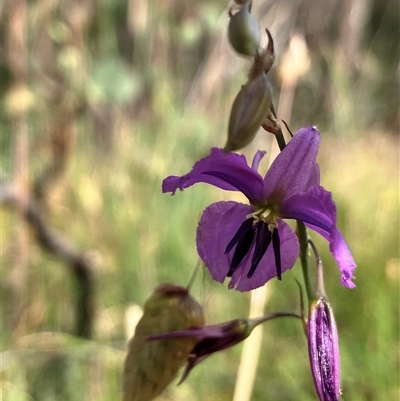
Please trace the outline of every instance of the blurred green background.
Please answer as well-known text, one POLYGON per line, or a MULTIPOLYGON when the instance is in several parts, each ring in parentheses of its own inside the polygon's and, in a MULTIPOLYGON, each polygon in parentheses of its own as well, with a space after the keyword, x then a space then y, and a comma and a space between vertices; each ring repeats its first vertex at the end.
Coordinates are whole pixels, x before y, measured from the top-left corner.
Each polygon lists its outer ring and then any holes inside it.
MULTIPOLYGON (((143 0, 4 0, 1 4, 1 202, 1 385, 2 401, 91 400, 107 401, 121 399, 121 376, 126 343, 143 304, 157 284, 170 281, 186 286, 196 265, 195 230, 201 211, 211 202, 238 196, 201 184, 173 197, 161 193, 161 180, 169 174, 184 175, 198 158, 205 156, 212 146, 224 146, 231 103, 245 80, 250 61, 236 56, 226 42, 227 1, 143 0), (24 209, 29 199, 36 204, 49 227, 81 257, 80 264, 69 263, 45 249, 45 240, 38 238, 24 209), (15 197, 6 198, 11 184, 15 197)), ((341 287, 338 272, 325 241, 313 235, 323 257, 327 292, 336 315, 340 338, 344 401, 391 400, 399 399, 399 6, 395 0, 285 1, 254 0, 253 12, 274 36, 277 60, 269 75, 274 87, 274 104, 294 132, 303 125, 317 125, 322 134, 319 161, 323 186, 332 192, 338 208, 338 223, 356 259, 356 290, 341 287)), ((305 339, 299 322, 284 319, 266 324, 252 400, 315 400, 305 339)), ((158 400, 232 400, 242 346, 214 355, 198 366, 182 386, 172 385, 158 400)), ((192 293, 205 308, 207 322, 214 323, 248 315, 250 295, 228 290, 226 285, 215 284, 204 270, 196 280, 192 293)), ((302 276, 298 265, 279 282, 268 283, 269 299, 264 312, 299 310, 297 289, 294 279, 302 276)), ((261 130, 253 145, 243 151, 249 158, 257 148, 274 152, 273 137, 261 130)))

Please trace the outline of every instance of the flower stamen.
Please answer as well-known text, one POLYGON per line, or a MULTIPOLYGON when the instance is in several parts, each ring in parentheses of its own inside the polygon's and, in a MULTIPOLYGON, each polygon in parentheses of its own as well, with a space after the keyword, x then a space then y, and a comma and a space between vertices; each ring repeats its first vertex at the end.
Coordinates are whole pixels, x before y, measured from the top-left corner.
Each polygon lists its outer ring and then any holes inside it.
POLYGON ((252 258, 251 265, 250 269, 247 275, 247 279, 252 277, 262 258, 266 252, 271 242, 272 236, 269 230, 267 225, 261 222, 257 226, 257 230, 256 243, 254 253, 252 258))
POLYGON ((230 266, 230 268, 227 274, 227 277, 231 277, 235 271, 249 251, 253 241, 256 231, 255 227, 251 226, 241 237, 238 241, 230 266))
POLYGON ((281 281, 281 277, 282 269, 281 262, 280 243, 280 239, 278 229, 274 229, 272 232, 272 242, 274 253, 275 262, 277 275, 277 279, 281 281))

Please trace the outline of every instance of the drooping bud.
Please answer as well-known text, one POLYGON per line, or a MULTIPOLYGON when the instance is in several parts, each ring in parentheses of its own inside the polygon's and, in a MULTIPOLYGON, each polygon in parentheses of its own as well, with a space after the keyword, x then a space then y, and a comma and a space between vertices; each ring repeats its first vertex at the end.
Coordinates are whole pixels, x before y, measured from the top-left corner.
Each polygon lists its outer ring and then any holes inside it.
POLYGON ((244 147, 251 143, 264 119, 267 114, 272 102, 272 91, 271 86, 265 74, 261 73, 256 77, 243 86, 234 101, 231 111, 228 129, 228 139, 224 151, 235 151, 244 147))
POLYGON ((317 282, 314 300, 310 302, 307 334, 309 355, 313 379, 318 396, 321 401, 338 401, 341 393, 340 386, 340 365, 339 348, 337 327, 332 309, 326 297, 324 288, 322 263, 315 248, 314 244, 310 242, 317 258, 317 282))
POLYGON ((285 317, 291 317, 300 318, 302 317, 294 313, 282 312, 277 312, 257 318, 249 319, 235 319, 224 323, 185 330, 152 336, 148 339, 149 341, 184 338, 192 338, 193 336, 197 338, 197 342, 188 356, 187 364, 181 378, 180 383, 184 381, 194 367, 202 361, 216 352, 224 350, 236 345, 249 337, 255 327, 265 322, 276 318, 285 317))
POLYGON ((251 13, 251 1, 247 1, 237 13, 233 15, 229 12, 230 19, 228 27, 228 39, 234 50, 240 54, 246 56, 254 56, 257 54, 260 44, 260 27, 258 21, 251 13))
POLYGON ((204 319, 202 307, 189 294, 185 288, 172 284, 163 284, 156 288, 154 292, 145 304, 143 316, 137 325, 134 337, 130 341, 127 357, 125 362, 123 380, 123 401, 150 401, 156 397, 173 381, 181 367, 185 364, 190 352, 197 341, 195 337, 175 338, 160 342, 148 342, 147 337, 162 333, 202 326, 204 323, 204 319))

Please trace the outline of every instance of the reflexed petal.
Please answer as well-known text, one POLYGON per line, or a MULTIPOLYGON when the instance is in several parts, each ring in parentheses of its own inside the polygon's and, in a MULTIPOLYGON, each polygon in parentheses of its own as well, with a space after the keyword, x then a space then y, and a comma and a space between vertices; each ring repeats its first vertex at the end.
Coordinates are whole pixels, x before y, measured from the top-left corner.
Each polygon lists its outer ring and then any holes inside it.
POLYGON ((225 255, 225 250, 228 244, 248 214, 252 212, 252 208, 248 205, 231 201, 229 202, 220 202, 214 203, 207 207, 204 211, 198 225, 196 242, 199 255, 204 262, 214 280, 223 283, 230 268, 231 255, 225 255))
MULTIPOLYGON (((254 251, 254 247, 242 264, 235 271, 229 284, 229 288, 234 288, 243 291, 248 291, 259 287, 263 285, 269 280, 277 276, 277 271, 275 263, 273 247, 269 246, 266 252, 262 258, 256 270, 251 278, 246 278, 251 266, 251 262, 254 251)), ((287 270, 293 267, 299 254, 299 245, 297 237, 291 228, 283 220, 278 220, 278 226, 281 248, 281 265, 282 273, 287 270)))
POLYGON ((307 192, 301 195, 296 195, 284 202, 280 207, 280 214, 282 218, 296 219, 302 221, 329 241, 329 248, 338 265, 341 272, 341 279, 342 285, 353 289, 355 285, 352 281, 354 278, 352 274, 356 266, 350 251, 342 235, 336 225, 336 207, 333 201, 330 193, 320 186, 314 186, 309 188, 307 192))
POLYGON ((284 149, 275 159, 267 173, 264 179, 265 185, 265 197, 274 200, 278 203, 282 202, 294 195, 306 191, 311 183, 318 179, 316 159, 320 140, 320 135, 317 129, 313 127, 306 127, 299 130, 284 149))
POLYGON ((225 190, 237 190, 241 192, 253 203, 259 203, 263 201, 264 184, 261 176, 248 165, 245 156, 234 153, 224 153, 222 149, 212 148, 210 155, 195 163, 191 171, 187 174, 181 177, 175 176, 170 176, 163 180, 162 191, 175 193, 177 189, 182 190, 200 182, 210 184, 225 190))

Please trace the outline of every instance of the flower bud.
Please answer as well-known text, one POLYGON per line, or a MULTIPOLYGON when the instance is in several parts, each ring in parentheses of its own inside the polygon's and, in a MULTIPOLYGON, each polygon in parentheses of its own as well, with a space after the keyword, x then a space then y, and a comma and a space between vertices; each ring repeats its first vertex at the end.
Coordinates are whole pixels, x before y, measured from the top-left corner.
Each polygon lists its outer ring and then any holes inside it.
POLYGON ((162 340, 174 338, 191 338, 196 337, 198 341, 191 351, 188 358, 186 367, 182 376, 180 383, 184 381, 192 369, 198 364, 216 352, 227 349, 236 345, 249 337, 255 327, 267 321, 282 317, 291 317, 302 318, 294 313, 280 312, 276 312, 262 317, 250 319, 236 319, 226 322, 214 325, 204 326, 200 328, 193 328, 185 330, 157 335, 149 337, 148 341, 162 340))
POLYGON ((162 333, 202 326, 204 322, 202 307, 189 295, 187 289, 173 284, 163 284, 157 288, 145 304, 144 313, 136 328, 135 334, 130 342, 124 369, 123 401, 150 401, 159 395, 173 380, 181 367, 185 364, 190 352, 196 343, 196 339, 192 337, 170 339, 157 342, 148 342, 147 337, 162 333))
POLYGON ((257 54, 260 44, 260 27, 256 18, 251 13, 251 1, 247 1, 237 13, 233 15, 229 12, 230 19, 228 27, 228 39, 234 50, 240 54, 246 56, 254 56, 257 54))
POLYGON ((322 297, 311 304, 308 323, 308 345, 312 374, 316 390, 320 401, 338 401, 340 394, 340 372, 339 349, 337 329, 332 309, 329 304, 326 298, 322 297))
POLYGON ((308 323, 307 328, 307 333, 309 356, 314 383, 320 401, 338 401, 341 392, 340 387, 340 365, 338 335, 336 323, 334 317, 333 311, 328 301, 325 293, 323 275, 323 265, 313 241, 308 241, 313 250, 317 260, 317 271, 315 295, 315 299, 310 302, 308 323))
POLYGON ((228 129, 228 139, 224 150, 228 152, 240 149, 251 143, 268 112, 272 101, 272 90, 268 80, 263 72, 243 86, 234 101, 231 111, 228 129))

